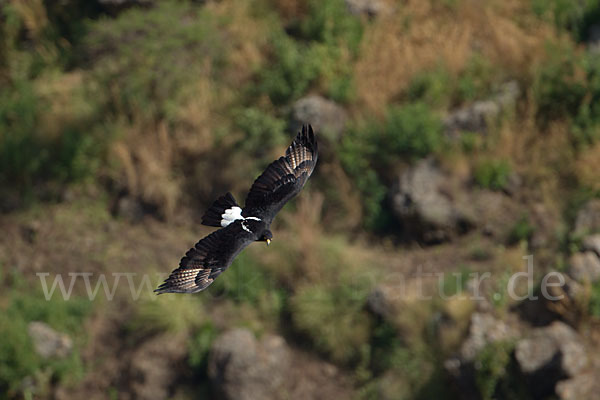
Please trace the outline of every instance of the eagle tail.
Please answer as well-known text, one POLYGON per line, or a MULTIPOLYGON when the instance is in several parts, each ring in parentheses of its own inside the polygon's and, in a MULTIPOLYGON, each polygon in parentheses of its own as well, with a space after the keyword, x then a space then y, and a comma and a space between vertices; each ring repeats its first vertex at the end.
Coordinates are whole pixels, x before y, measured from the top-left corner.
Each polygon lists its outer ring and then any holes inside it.
POLYGON ((202 218, 202 224, 207 226, 220 227, 224 227, 235 220, 243 218, 241 215, 241 209, 232 195, 228 191, 228 193, 218 198, 206 212, 202 218))

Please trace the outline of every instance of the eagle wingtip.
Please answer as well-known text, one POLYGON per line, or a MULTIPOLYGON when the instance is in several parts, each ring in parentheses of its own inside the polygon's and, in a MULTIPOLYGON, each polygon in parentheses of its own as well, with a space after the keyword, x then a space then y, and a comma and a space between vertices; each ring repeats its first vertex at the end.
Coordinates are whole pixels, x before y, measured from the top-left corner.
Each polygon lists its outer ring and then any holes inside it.
POLYGON ((301 129, 298 133, 296 137, 295 142, 300 144, 306 146, 316 153, 317 149, 317 144, 316 135, 311 124, 303 124, 301 129))

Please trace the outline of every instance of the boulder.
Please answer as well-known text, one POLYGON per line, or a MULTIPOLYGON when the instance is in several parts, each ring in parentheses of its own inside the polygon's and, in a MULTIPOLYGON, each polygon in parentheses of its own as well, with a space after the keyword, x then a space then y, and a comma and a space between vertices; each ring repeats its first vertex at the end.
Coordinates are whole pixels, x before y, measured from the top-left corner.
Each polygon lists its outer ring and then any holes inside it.
POLYGON ((600 257, 600 234, 594 234, 596 235, 592 235, 585 238, 584 239, 582 244, 583 250, 588 251, 594 252, 596 255, 600 257))
POLYGON ((334 398, 353 398, 351 383, 338 370, 335 366, 292 348, 287 345, 282 337, 273 335, 265 335, 260 341, 247 329, 236 329, 224 333, 214 342, 209 356, 208 373, 214 388, 225 399, 275 399, 324 400, 334 398))
POLYGON ((573 378, 561 381, 556 386, 556 394, 560 400, 594 400, 598 398, 598 393, 600 393, 600 382, 594 373, 585 373, 577 376, 573 378))
POLYGON ((537 398, 542 398, 554 394, 554 389, 558 381, 574 377, 588 365, 589 361, 585 349, 577 332, 563 322, 557 321, 546 327, 533 329, 529 336, 519 341, 516 346, 515 357, 521 371, 528 379, 532 393, 537 398))
POLYGON ((366 15, 370 17, 375 17, 380 15, 387 14, 391 12, 391 7, 382 0, 345 0, 346 5, 349 12, 353 15, 359 16, 362 15, 366 15))
POLYGON ((486 133, 489 126, 493 123, 505 112, 514 109, 515 104, 520 94, 520 89, 516 81, 511 81, 502 85, 498 93, 493 96, 489 99, 475 102, 469 106, 455 111, 446 117, 443 122, 445 133, 450 137, 455 138, 460 132, 465 131, 482 133, 486 133))
POLYGON ((493 315, 486 313, 476 312, 472 314, 469 329, 469 333, 467 337, 456 354, 445 361, 444 367, 457 387, 461 399, 470 400, 480 399, 481 395, 477 383, 477 357, 486 346, 493 343, 513 340, 518 336, 518 331, 504 321, 496 319, 493 315))
POLYGON ((126 220, 133 223, 138 222, 143 218, 145 212, 144 208, 142 204, 138 199, 133 196, 125 196, 118 198, 113 208, 113 213, 117 216, 126 220))
POLYGON ((294 131, 299 130, 303 124, 311 124, 318 132, 323 134, 328 139, 333 142, 338 140, 348 120, 346 111, 336 103, 318 95, 309 95, 296 101, 292 110, 292 128, 294 131))
POLYGON ((169 398, 170 393, 183 371, 187 348, 184 335, 165 334, 154 337, 146 341, 138 347, 132 355, 129 367, 129 377, 127 381, 130 387, 130 391, 136 399, 145 400, 156 400, 169 398))
POLYGON ((53 329, 45 323, 36 321, 28 323, 28 333, 32 340, 36 352, 43 358, 65 358, 70 354, 73 348, 73 343, 71 338, 66 334, 58 332, 53 329))
POLYGON ((446 240, 456 233, 463 233, 469 230, 474 224, 474 218, 466 212, 465 208, 458 203, 455 196, 449 195, 452 190, 447 184, 448 180, 445 174, 440 170, 432 159, 424 159, 402 173, 391 191, 392 208, 395 215, 402 224, 403 230, 411 236, 416 236, 426 242, 434 243, 446 240))
POLYGON ((370 311, 379 316, 385 319, 389 318, 393 315, 394 311, 394 307, 393 302, 390 298, 393 292, 391 288, 387 286, 382 285, 378 285, 370 293, 367 298, 367 305, 370 311))
POLYGON ((290 354, 282 337, 267 335, 259 342, 251 332, 245 329, 237 329, 225 333, 216 340, 212 348, 209 358, 208 373, 217 391, 221 393, 225 399, 235 399, 246 400, 273 398, 283 398, 286 372, 290 367, 290 354))
POLYGON ((474 360, 479 352, 487 345, 494 342, 512 339, 519 333, 504 321, 496 319, 492 314, 476 312, 472 314, 469 329, 469 335, 461 347, 459 354, 463 361, 470 361, 474 360))
POLYGON ((575 222, 574 234, 578 236, 584 236, 593 233, 600 232, 600 199, 594 199, 586 203, 578 213, 575 222))
POLYGON ((592 251, 586 251, 573 254, 569 260, 569 265, 568 274, 574 279, 579 282, 583 282, 588 281, 593 283, 600 279, 600 260, 597 254, 592 251))

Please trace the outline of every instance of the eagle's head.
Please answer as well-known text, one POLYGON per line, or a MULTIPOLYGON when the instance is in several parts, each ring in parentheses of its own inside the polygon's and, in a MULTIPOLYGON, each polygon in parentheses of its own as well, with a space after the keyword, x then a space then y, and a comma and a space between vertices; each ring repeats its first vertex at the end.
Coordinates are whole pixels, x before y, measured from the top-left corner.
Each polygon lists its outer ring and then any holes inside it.
POLYGON ((272 232, 269 230, 267 229, 263 231, 258 240, 259 241, 264 241, 269 245, 273 237, 272 232))

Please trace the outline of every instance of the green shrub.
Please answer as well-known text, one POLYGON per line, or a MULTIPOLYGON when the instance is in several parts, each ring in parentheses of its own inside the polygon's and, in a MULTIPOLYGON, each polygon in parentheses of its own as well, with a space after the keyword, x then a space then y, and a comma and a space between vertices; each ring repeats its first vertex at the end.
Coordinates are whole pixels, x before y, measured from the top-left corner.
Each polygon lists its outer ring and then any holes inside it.
POLYGON ((442 127, 439 117, 434 114, 424 103, 416 103, 400 107, 393 107, 388 110, 384 121, 369 120, 360 122, 350 129, 343 138, 338 153, 343 166, 361 192, 365 217, 365 224, 372 229, 385 229, 390 220, 389 211, 383 206, 382 202, 387 191, 386 182, 390 177, 389 173, 393 166, 404 161, 412 161, 426 156, 440 148, 443 142, 442 127))
POLYGON ((575 2, 568 0, 532 0, 531 2, 534 13, 543 19, 553 22, 558 28, 568 30, 573 33, 575 39, 584 40, 588 38, 590 26, 597 20, 600 13, 600 5, 597 0, 586 0, 575 2))
POLYGON ((41 370, 48 371, 52 379, 62 382, 80 378, 83 374, 83 369, 77 346, 82 339, 81 328, 83 322, 92 310, 92 303, 82 298, 72 298, 67 301, 54 297, 50 300, 46 301, 41 291, 28 288, 19 276, 13 276, 13 281, 10 289, 3 288, 0 298, 0 346, 0 390, 4 393, 16 393, 25 377, 29 376, 36 379, 41 370), (75 348, 72 354, 64 359, 43 359, 35 352, 31 339, 27 333, 30 321, 42 321, 58 331, 69 334, 74 340, 75 348))
POLYGON ((210 70, 214 71, 214 79, 218 81, 220 68, 224 65, 228 42, 224 40, 217 27, 226 21, 213 15, 205 7, 196 7, 190 2, 164 1, 149 9, 132 8, 122 13, 115 19, 102 18, 90 24, 89 32, 84 43, 88 57, 94 61, 92 76, 96 87, 103 88, 101 102, 109 114, 124 116, 132 120, 144 120, 151 121, 174 118, 178 110, 178 106, 185 98, 194 95, 190 88, 197 77, 210 70))
POLYGON ((548 48, 549 58, 536 72, 533 88, 534 94, 538 108, 538 120, 544 124, 550 121, 576 115, 586 93, 586 84, 582 77, 582 67, 583 61, 574 48, 563 46, 561 48, 548 48))
POLYGON ((352 172, 364 173, 363 166, 372 165, 377 170, 386 169, 394 164, 404 160, 411 161, 427 156, 441 147, 443 139, 441 120, 424 103, 416 103, 400 107, 393 107, 389 109, 383 122, 372 120, 365 123, 360 123, 345 136, 343 140, 340 157, 344 166, 352 172))
POLYGON ((476 362, 481 367, 476 370, 476 382, 480 395, 483 400, 489 400, 494 399, 498 384, 507 374, 507 368, 511 359, 511 353, 514 348, 514 343, 506 341, 499 341, 487 344, 482 351, 478 354, 476 362))
POLYGON ((193 333, 189 341, 188 363, 190 367, 202 374, 206 372, 209 351, 213 342, 216 338, 218 334, 218 330, 211 322, 207 322, 193 333))
POLYGON ((50 156, 48 149, 44 149, 38 129, 41 101, 36 94, 32 84, 24 80, 15 82, 13 86, 0 91, 0 185, 4 187, 8 185, 30 186, 35 177, 43 173, 43 166, 50 156))
POLYGON ((459 138, 461 147, 463 152, 468 154, 472 153, 481 145, 482 139, 482 135, 478 133, 472 132, 462 132, 459 138))
POLYGON ((292 320, 295 328, 307 336, 318 350, 322 352, 336 362, 344 364, 358 363, 361 356, 361 349, 368 341, 370 321, 368 314, 363 310, 366 299, 366 292, 361 287, 341 285, 332 287, 324 285, 302 287, 290 300, 290 308, 292 320))
POLYGON ((128 321, 126 327, 129 333, 137 339, 163 332, 178 333, 183 332, 187 332, 201 325, 207 317, 202 311, 203 307, 202 298, 193 296, 177 296, 179 295, 152 297, 155 295, 150 295, 151 297, 142 298, 135 303, 134 313, 128 321))
POLYGON ((211 295, 217 298, 225 298, 233 300, 237 304, 244 303, 250 305, 264 321, 269 321, 277 323, 281 314, 286 307, 288 294, 283 288, 279 287, 271 274, 252 256, 251 252, 247 251, 240 254, 226 272, 219 276, 208 290, 211 295))
POLYGON ((458 78, 456 92, 457 102, 471 101, 487 96, 491 93, 493 81, 499 79, 497 71, 495 71, 492 63, 481 55, 477 53, 471 57, 465 69, 458 78))
POLYGON ((442 143, 442 126, 439 117, 434 114, 427 106, 421 103, 416 103, 396 108, 392 108, 388 111, 383 129, 378 136, 378 147, 384 160, 390 163, 395 161, 400 157, 405 157, 411 160, 422 158, 439 149, 442 143))
POLYGON ((363 33, 363 29, 359 19, 348 13, 346 5, 343 0, 328 0, 324 1, 314 0, 309 0, 309 10, 308 15, 301 20, 299 24, 299 31, 301 39, 315 41, 334 46, 346 46, 351 52, 356 53, 358 49, 363 33))
POLYGON ((268 95, 274 104, 284 104, 294 100, 303 95, 312 85, 321 84, 326 93, 335 100, 347 103, 354 95, 351 62, 356 56, 362 36, 362 26, 360 20, 348 13, 343 0, 313 1, 308 2, 308 14, 301 19, 296 20, 284 30, 283 27, 275 27, 272 34, 271 63, 258 73, 258 82, 253 90, 268 95))
POLYGON ((340 159, 345 170, 353 179, 356 186, 362 195, 362 204, 365 216, 364 218, 366 227, 373 228, 381 227, 379 221, 383 220, 384 209, 382 205, 387 189, 381 178, 374 169, 371 168, 371 162, 376 158, 376 147, 360 134, 359 131, 353 130, 344 136, 339 154, 340 159))
POLYGON ((509 234, 508 239, 509 244, 513 244, 518 243, 522 241, 528 241, 534 233, 534 228, 531 224, 530 219, 528 215, 523 215, 515 224, 511 230, 509 234))
POLYGON ((508 185, 511 172, 511 165, 505 160, 485 160, 477 165, 474 172, 474 177, 476 184, 483 188, 489 189, 497 191, 505 189, 508 185))
POLYGON ((424 72, 415 76, 411 82, 407 92, 408 98, 411 102, 419 101, 433 107, 440 107, 444 108, 448 105, 453 89, 452 78, 446 68, 440 66, 430 71, 424 72))
MULTIPOLYGON (((370 346, 371 351, 370 360, 370 367, 375 377, 384 376, 389 378, 382 380, 375 379, 382 392, 391 394, 401 392, 404 398, 418 399, 445 398, 449 397, 445 387, 445 377, 440 366, 443 359, 443 354, 436 354, 433 346, 427 342, 427 332, 419 332, 417 337, 413 337, 410 341, 406 342, 406 333, 384 321, 379 321, 372 331, 370 346), (390 375, 394 379, 389 379, 390 375)), ((380 398, 381 396, 368 395, 367 398, 380 398)))
MULTIPOLYGON (((41 124, 42 111, 48 106, 48 102, 37 94, 31 81, 17 80, 0 93, 0 186, 8 191, 27 194, 35 184, 57 182, 61 184, 81 181, 95 175, 104 156, 110 136, 101 137, 88 126, 84 127, 76 125, 64 126, 60 134, 51 136, 46 134, 46 127, 41 124)), ((81 125, 88 121, 81 121, 81 125)))
POLYGON ((288 142, 288 136, 285 132, 286 124, 284 120, 273 116, 255 107, 250 107, 239 110, 234 113, 235 126, 246 134, 237 144, 238 151, 242 151, 256 157, 263 157, 269 155, 273 147, 280 146, 288 142))
POLYGON ((274 104, 282 104, 299 97, 308 89, 309 85, 319 77, 322 60, 315 59, 314 49, 303 43, 298 43, 283 33, 275 34, 272 39, 273 51, 273 60, 268 67, 262 70, 259 74, 259 81, 257 89, 260 93, 266 93, 274 104))
POLYGON ((595 283, 594 285, 593 283, 591 290, 591 294, 589 302, 589 309, 590 315, 594 316, 592 317, 600 318, 600 283, 595 283))
POLYGON ((591 144, 600 138, 600 107, 598 103, 600 99, 600 68, 599 64, 600 56, 594 53, 579 54, 573 47, 560 47, 548 49, 550 55, 549 60, 537 70, 534 85, 534 93, 538 107, 537 120, 543 127, 550 121, 561 119, 566 119, 571 122, 570 133, 571 142, 576 150, 591 144))

